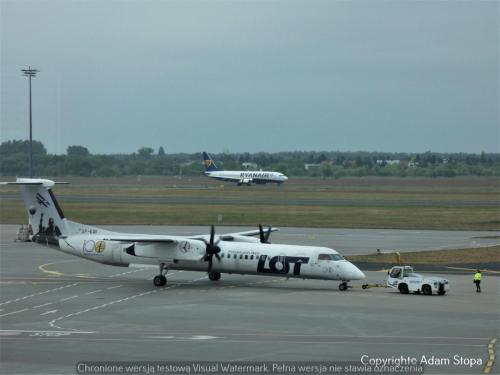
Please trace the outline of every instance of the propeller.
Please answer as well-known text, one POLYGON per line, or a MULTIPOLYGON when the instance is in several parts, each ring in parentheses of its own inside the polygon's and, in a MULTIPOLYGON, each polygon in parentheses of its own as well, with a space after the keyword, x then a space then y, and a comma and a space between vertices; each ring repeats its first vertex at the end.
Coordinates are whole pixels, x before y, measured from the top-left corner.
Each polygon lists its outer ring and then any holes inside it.
POLYGON ((259 228, 260 240, 261 243, 265 243, 269 244, 270 243, 269 238, 271 233, 272 227, 273 226, 269 226, 267 232, 264 233, 264 232, 263 228, 261 224, 259 224, 259 228))
POLYGON ((221 259, 218 253, 222 250, 216 245, 220 242, 220 238, 215 241, 215 229, 213 225, 211 226, 210 239, 211 240, 207 241, 204 238, 203 241, 206 245, 206 253, 203 259, 209 262, 208 271, 209 272, 211 272, 212 268, 213 255, 214 257, 214 254, 219 261, 221 259))

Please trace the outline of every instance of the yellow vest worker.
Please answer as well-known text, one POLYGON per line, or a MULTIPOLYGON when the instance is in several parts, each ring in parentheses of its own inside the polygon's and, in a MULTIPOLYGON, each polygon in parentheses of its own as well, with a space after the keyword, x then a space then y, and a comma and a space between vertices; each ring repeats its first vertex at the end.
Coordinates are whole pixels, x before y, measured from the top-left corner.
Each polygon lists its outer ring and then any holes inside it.
POLYGON ((474 282, 476 285, 476 292, 481 292, 481 286, 480 288, 481 278, 481 273, 478 269, 474 276, 474 282))

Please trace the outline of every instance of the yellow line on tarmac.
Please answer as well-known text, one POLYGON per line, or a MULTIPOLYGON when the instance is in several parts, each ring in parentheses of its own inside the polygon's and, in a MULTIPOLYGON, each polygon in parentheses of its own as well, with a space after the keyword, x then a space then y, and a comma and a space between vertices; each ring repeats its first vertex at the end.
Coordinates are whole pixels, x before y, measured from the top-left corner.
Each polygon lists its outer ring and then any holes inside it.
POLYGON ((72 276, 82 278, 95 278, 94 276, 90 276, 88 273, 80 274, 70 274, 46 269, 46 267, 56 264, 66 263, 71 262, 75 262, 79 260, 65 260, 67 261, 62 261, 43 264, 38 267, 39 270, 43 272, 52 276, 58 276, 56 277, 65 276, 72 276))
POLYGON ((490 342, 488 346, 488 360, 485 367, 482 373, 489 374, 492 368, 495 361, 495 345, 497 341, 497 338, 493 338, 490 342))

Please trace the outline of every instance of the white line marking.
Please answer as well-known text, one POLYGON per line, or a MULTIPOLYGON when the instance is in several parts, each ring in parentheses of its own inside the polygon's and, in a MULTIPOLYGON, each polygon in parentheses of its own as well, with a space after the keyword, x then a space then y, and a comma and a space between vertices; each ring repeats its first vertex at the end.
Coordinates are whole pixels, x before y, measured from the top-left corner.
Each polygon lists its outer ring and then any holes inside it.
POLYGON ((146 270, 148 270, 148 268, 141 268, 136 270, 120 273, 116 274, 108 276, 108 277, 113 278, 111 277, 116 277, 129 274, 146 270))
POLYGON ((78 333, 87 334, 96 333, 93 331, 62 331, 56 330, 58 331, 50 330, 0 330, 0 333, 4 332, 7 333, 78 333))
POLYGON ((115 286, 106 288, 108 290, 109 290, 121 287, 123 285, 117 285, 119 286, 115 286))
POLYGON ((84 293, 85 295, 89 295, 103 291, 101 290, 96 290, 95 291, 91 291, 91 292, 84 293))
POLYGON ((17 302, 20 301, 33 297, 45 294, 51 292, 56 291, 78 285, 78 283, 74 283, 74 284, 67 285, 60 287, 44 291, 26 296, 0 303, 0 306, 3 305, 9 304, 13 302, 17 302))
POLYGON ((6 316, 18 313, 25 311, 26 311, 29 309, 27 308, 20 310, 4 314, 0 315, 0 317, 6 316))
MULTIPOLYGON (((87 312, 96 310, 100 309, 135 298, 156 293, 161 292, 178 287, 180 285, 176 284, 167 287, 154 289, 146 292, 141 293, 126 297, 116 300, 111 301, 107 303, 89 308, 84 310, 79 311, 55 318, 49 322, 49 326, 53 328, 70 330, 74 331, 74 329, 68 328, 62 328, 55 323, 70 317, 82 314, 87 312)), ((208 276, 204 276, 190 281, 188 282, 191 283, 208 278, 208 276)), ((173 275, 174 273, 169 274, 173 275)))
POLYGON ((41 305, 34 306, 32 309, 34 309, 50 305, 53 303, 51 302, 46 303, 41 305))
POLYGON ((42 316, 54 313, 58 311, 59 310, 49 310, 51 311, 47 311, 39 315, 42 316))
POLYGON ((65 301, 76 298, 79 296, 77 295, 73 295, 75 296, 72 296, 59 300, 62 301, 60 302, 65 301))

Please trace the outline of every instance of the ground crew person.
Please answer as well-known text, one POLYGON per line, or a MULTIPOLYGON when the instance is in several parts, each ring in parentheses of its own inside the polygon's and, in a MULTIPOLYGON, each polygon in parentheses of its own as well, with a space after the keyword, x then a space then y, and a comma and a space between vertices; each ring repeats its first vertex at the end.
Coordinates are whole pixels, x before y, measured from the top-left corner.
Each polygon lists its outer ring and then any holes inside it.
POLYGON ((481 292, 481 286, 480 288, 481 278, 481 272, 482 271, 478 270, 477 271, 474 275, 474 282, 476 285, 476 292, 481 292))

